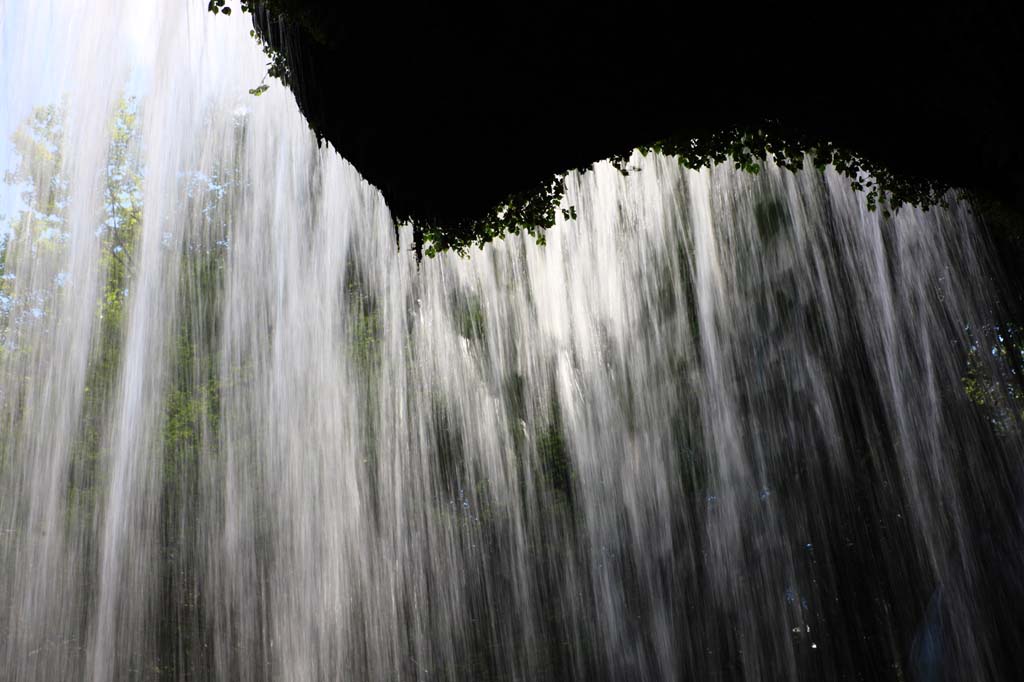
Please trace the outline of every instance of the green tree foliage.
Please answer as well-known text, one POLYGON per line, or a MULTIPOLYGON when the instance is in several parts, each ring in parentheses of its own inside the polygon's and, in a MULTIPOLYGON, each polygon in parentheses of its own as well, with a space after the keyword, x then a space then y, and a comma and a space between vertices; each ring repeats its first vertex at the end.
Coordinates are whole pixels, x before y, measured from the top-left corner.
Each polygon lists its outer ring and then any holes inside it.
MULTIPOLYGON (((139 108, 133 99, 120 100, 112 117, 103 186, 103 213, 94 234, 99 241, 102 286, 95 313, 98 331, 87 373, 79 432, 74 444, 69 485, 69 507, 73 513, 90 514, 96 497, 96 485, 104 470, 104 429, 119 377, 128 305, 136 272, 135 251, 142 230, 144 173, 140 159, 139 108)), ((58 271, 67 256, 69 237, 67 217, 70 188, 62 167, 65 106, 38 107, 12 137, 16 163, 4 176, 5 183, 20 189, 21 211, 8 222, 0 253, 0 353, 32 353, 31 345, 46 342, 40 327, 55 310, 64 287, 68 285, 61 274, 53 282, 39 282, 35 271, 58 271)), ((185 462, 194 464, 203 439, 217 423, 219 392, 207 331, 212 327, 213 306, 227 241, 225 217, 212 209, 206 213, 218 228, 205 231, 202 239, 185 240, 181 256, 191 276, 182 297, 184 310, 172 361, 175 379, 165 399, 165 470, 171 475, 167 480, 177 483, 185 462), (203 311, 193 309, 202 301, 203 311)), ((208 206, 218 203, 230 181, 226 172, 219 177, 191 180, 190 196, 208 206)), ((10 423, 1 426, 7 433, 17 425, 10 423)))
POLYGON ((20 189, 21 209, 7 226, 0 253, 0 342, 7 353, 18 347, 18 335, 36 320, 42 318, 51 305, 57 286, 32 287, 34 272, 54 271, 63 253, 67 234, 64 229, 67 195, 67 184, 60 171, 62 164, 63 110, 60 106, 37 108, 11 138, 17 164, 4 175, 4 183, 20 189), (20 254, 32 254, 32 258, 19 258, 20 254))
MULTIPOLYGON (((201 216, 199 225, 185 224, 179 253, 167 244, 165 258, 179 258, 184 277, 178 294, 177 323, 171 327, 170 379, 164 386, 161 461, 164 515, 162 544, 165 607, 161 612, 162 645, 153 670, 178 679, 184 674, 175 665, 201 665, 202 652, 193 651, 200 633, 192 626, 200 619, 196 570, 198 565, 183 548, 198 546, 198 528, 194 518, 202 460, 217 455, 221 387, 218 372, 216 313, 228 240, 229 215, 225 197, 239 186, 236 168, 183 176, 181 191, 193 205, 185 215, 201 216)), ((116 403, 133 287, 138 277, 137 247, 143 231, 144 207, 139 105, 133 99, 121 99, 112 113, 102 191, 102 211, 92 232, 99 243, 100 290, 96 302, 94 336, 67 480, 67 525, 88 543, 103 504, 109 460, 111 411, 116 403)), ((58 353, 61 340, 46 331, 46 323, 59 313, 62 293, 77 284, 60 276, 49 282, 38 273, 58 272, 69 256, 70 235, 68 219, 71 188, 62 166, 66 106, 36 108, 12 137, 16 161, 4 176, 4 182, 20 190, 21 210, 8 221, 0 248, 0 355, 23 354, 25 363, 0 362, 1 369, 31 366, 36 376, 46 368, 38 366, 39 346, 50 343, 58 353)), ((16 407, 24 402, 20 395, 2 395, 7 419, 0 423, 0 473, 4 468, 22 418, 16 407)), ((5 386, 29 390, 33 376, 5 377, 5 386)))
MULTIPOLYGON (((18 216, 11 220, 2 247, 2 281, 0 291, 4 302, 0 324, 5 342, 25 318, 25 309, 31 306, 37 319, 49 312, 56 294, 63 286, 63 276, 45 290, 29 289, 18 285, 31 281, 32 269, 38 268, 49 256, 51 269, 58 269, 70 236, 66 223, 69 186, 62 169, 64 108, 57 105, 37 108, 12 137, 17 164, 3 176, 5 183, 20 188, 23 206, 18 216)), ((104 217, 97 230, 103 256, 102 264, 106 279, 99 315, 107 328, 117 328, 120 323, 122 306, 133 266, 131 253, 138 233, 142 215, 141 170, 135 157, 137 108, 132 100, 121 100, 113 119, 103 191, 104 217)))
POLYGON ((97 309, 99 340, 94 349, 87 376, 82 416, 72 464, 70 490, 71 501, 78 503, 78 511, 90 514, 94 512, 97 482, 102 474, 104 425, 117 381, 123 345, 123 327, 126 303, 134 273, 133 254, 140 230, 142 218, 142 170, 138 159, 137 104, 132 100, 122 100, 117 106, 111 125, 111 136, 103 191, 104 207, 104 221, 97 232, 101 245, 101 266, 105 278, 97 309))
POLYGON ((58 270, 65 236, 63 229, 66 198, 66 185, 59 172, 62 164, 61 143, 63 136, 61 107, 51 106, 36 109, 11 137, 15 163, 3 175, 3 182, 19 190, 20 208, 0 229, 0 370, 6 390, 0 397, 4 418, 0 425, 0 474, 4 471, 16 448, 14 437, 25 409, 25 394, 33 378, 19 368, 32 364, 32 339, 39 338, 46 322, 46 311, 52 307, 58 282, 40 282, 46 274, 58 270))

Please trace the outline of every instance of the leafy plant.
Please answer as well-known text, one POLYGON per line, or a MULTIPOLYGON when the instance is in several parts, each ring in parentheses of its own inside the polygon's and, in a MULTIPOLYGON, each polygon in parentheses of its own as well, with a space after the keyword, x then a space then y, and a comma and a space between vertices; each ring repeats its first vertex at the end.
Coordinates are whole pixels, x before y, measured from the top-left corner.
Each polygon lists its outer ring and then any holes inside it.
MULTIPOLYGON (((257 30, 250 30, 250 35, 261 48, 269 60, 267 64, 267 72, 259 85, 249 90, 249 95, 260 96, 269 89, 269 85, 265 82, 268 77, 276 78, 286 85, 290 82, 291 73, 286 59, 283 53, 272 47, 257 30)), ((214 14, 232 15, 232 7, 224 0, 209 0, 208 10, 214 14)), ((276 3, 258 3, 253 0, 240 0, 239 7, 242 13, 251 13, 261 6, 267 6, 269 10, 276 7, 276 3)))

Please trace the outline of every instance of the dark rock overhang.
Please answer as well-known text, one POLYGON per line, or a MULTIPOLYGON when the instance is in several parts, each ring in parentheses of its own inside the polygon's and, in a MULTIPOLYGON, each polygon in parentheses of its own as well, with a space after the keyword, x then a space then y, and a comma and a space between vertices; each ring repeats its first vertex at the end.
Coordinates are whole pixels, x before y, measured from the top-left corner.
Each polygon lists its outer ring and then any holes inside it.
POLYGON ((1024 10, 1021 3, 943 2, 760 3, 751 7, 715 2, 468 3, 344 3, 327 0, 265 0, 255 13, 257 30, 287 61, 290 85, 312 128, 381 190, 395 215, 430 222, 461 222, 487 212, 512 193, 529 190, 555 174, 668 137, 704 137, 730 126, 758 126, 768 119, 802 135, 857 150, 900 175, 931 178, 991 195, 1018 211, 1024 206, 1024 127, 1017 102, 1024 79, 1024 10))

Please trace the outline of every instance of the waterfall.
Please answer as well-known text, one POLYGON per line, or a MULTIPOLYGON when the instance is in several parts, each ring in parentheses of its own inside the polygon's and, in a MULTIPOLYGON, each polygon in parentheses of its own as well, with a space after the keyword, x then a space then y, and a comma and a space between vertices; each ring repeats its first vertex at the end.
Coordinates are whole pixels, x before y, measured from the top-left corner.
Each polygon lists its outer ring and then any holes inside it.
POLYGON ((267 68, 244 17, 213 17, 204 3, 0 0, 3 251, 0 314, 0 678, 12 680, 992 680, 1006 679, 1021 655, 1024 596, 1020 347, 1011 345, 991 250, 976 216, 952 196, 948 208, 877 213, 833 170, 792 173, 767 162, 756 176, 723 165, 695 173, 664 156, 634 154, 626 176, 607 162, 568 176, 565 202, 577 212, 548 231, 546 246, 516 235, 465 258, 447 254, 416 264, 406 231, 399 246, 384 198, 329 147, 319 147, 285 87, 250 96, 267 68))

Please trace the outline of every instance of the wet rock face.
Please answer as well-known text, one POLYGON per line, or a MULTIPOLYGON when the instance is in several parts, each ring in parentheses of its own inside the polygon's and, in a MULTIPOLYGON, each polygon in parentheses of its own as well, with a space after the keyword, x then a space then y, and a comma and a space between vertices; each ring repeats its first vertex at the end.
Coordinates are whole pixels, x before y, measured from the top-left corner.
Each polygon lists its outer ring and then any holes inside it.
POLYGON ((934 177, 987 191, 1014 205, 1024 206, 1024 140, 1012 102, 1024 57, 1022 10, 995 3, 931 3, 927 8, 897 7, 871 0, 830 16, 801 3, 746 9, 718 3, 551 3, 529 2, 484 9, 477 3, 424 4, 411 8, 385 3, 336 3, 323 0, 276 2, 288 13, 258 15, 257 24, 272 45, 284 51, 294 74, 292 87, 311 126, 384 192, 395 213, 448 221, 468 218, 557 172, 672 135, 697 136, 732 125, 755 124, 770 117, 797 131, 839 141, 908 174, 934 177))

